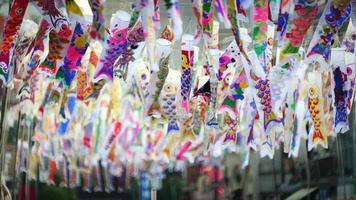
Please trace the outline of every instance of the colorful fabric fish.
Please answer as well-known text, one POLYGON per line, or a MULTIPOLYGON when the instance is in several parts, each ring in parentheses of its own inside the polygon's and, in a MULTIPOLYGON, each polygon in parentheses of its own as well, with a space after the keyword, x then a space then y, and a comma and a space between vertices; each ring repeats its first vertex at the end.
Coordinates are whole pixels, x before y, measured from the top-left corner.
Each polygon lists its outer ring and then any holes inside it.
POLYGON ((65 7, 64 2, 59 1, 55 0, 33 0, 33 2, 36 8, 41 12, 44 17, 45 20, 55 29, 57 33, 62 32, 68 34, 70 34, 66 36, 69 37, 71 33, 69 20, 67 15, 65 7))
POLYGON ((189 108, 188 106, 189 102, 189 98, 191 89, 192 73, 192 69, 194 61, 194 52, 195 51, 187 49, 189 50, 182 50, 181 53, 181 57, 182 61, 181 66, 181 74, 182 72, 181 81, 181 90, 182 102, 182 106, 188 113, 189 108))
POLYGON ((267 71, 267 57, 266 59, 267 44, 268 20, 269 22, 268 15, 269 15, 268 2, 267 0, 255 0, 254 3, 254 23, 252 33, 253 46, 254 50, 255 51, 264 70, 265 71, 267 71))
POLYGON ((236 66, 236 64, 240 59, 240 54, 239 48, 237 45, 236 41, 234 39, 226 49, 224 53, 220 56, 219 60, 219 64, 218 79, 221 80, 225 77, 226 74, 224 73, 229 69, 236 66))
POLYGON ((310 149, 317 146, 317 144, 319 144, 326 148, 327 148, 328 143, 327 142, 327 137, 325 134, 325 126, 323 108, 322 87, 321 89, 322 83, 321 74, 317 72, 310 72, 308 78, 309 83, 308 100, 308 107, 312 122, 312 127, 310 130, 309 136, 308 147, 310 149))
POLYGON ((79 180, 78 176, 79 175, 78 173, 78 169, 77 171, 76 167, 70 167, 69 170, 69 188, 73 188, 78 186, 78 178, 79 180))
POLYGON ((194 14, 197 21, 196 34, 195 32, 194 38, 197 42, 198 41, 201 39, 202 35, 202 1, 198 0, 193 0, 192 2, 193 14, 194 14))
POLYGON ((351 15, 351 5, 349 0, 338 0, 333 2, 329 1, 326 6, 323 14, 320 19, 319 23, 315 32, 311 40, 311 42, 306 55, 309 61, 316 60, 321 63, 322 67, 326 67, 329 62, 331 53, 331 46, 334 40, 335 35, 351 15))
POLYGON ((237 105, 237 101, 243 101, 245 97, 245 91, 248 87, 249 85, 247 79, 246 74, 243 68, 239 68, 241 69, 238 69, 232 84, 230 87, 230 91, 228 96, 226 97, 221 106, 219 110, 228 112, 232 117, 236 118, 236 109, 238 109, 237 105))
POLYGON ((9 17, 6 22, 5 25, 3 36, 3 40, 0 47, 0 78, 3 82, 5 85, 10 79, 9 74, 11 70, 10 67, 11 58, 15 47, 16 38, 24 17, 29 1, 30 0, 14 0, 11 6, 10 10, 9 17))
POLYGON ((92 168, 92 174, 94 174, 94 177, 95 185, 93 189, 94 192, 98 192, 102 191, 103 184, 102 186, 102 184, 103 182, 100 170, 100 168, 99 164, 94 164, 94 166, 92 168))
MULTIPOLYGON (((138 48, 138 43, 143 42, 144 40, 144 34, 142 24, 143 23, 139 22, 133 27, 133 29, 129 31, 127 38, 128 44, 127 43, 127 47, 122 53, 122 54, 117 63, 118 65, 119 70, 122 72, 126 71, 128 70, 124 68, 127 68, 129 63, 135 60, 134 54, 134 50, 138 48)), ((127 74, 123 73, 121 73, 122 76, 126 78, 127 74)))
POLYGON ((209 0, 199 1, 200 0, 197 0, 193 1, 193 12, 197 20, 197 29, 194 38, 194 43, 198 43, 203 36, 204 42, 210 42, 212 39, 214 27, 214 24, 213 1, 209 0))
POLYGON ((207 104, 206 100, 203 95, 195 95, 197 96, 193 96, 190 100, 190 110, 192 114, 193 120, 192 124, 193 132, 197 135, 200 133, 203 128, 203 125, 206 121, 206 116, 207 104))
POLYGON ((145 62, 141 59, 137 59, 139 60, 135 60, 133 64, 134 68, 134 73, 135 85, 136 83, 139 90, 140 91, 138 91, 141 96, 141 97, 144 101, 148 96, 149 94, 148 90, 148 86, 150 81, 150 73, 149 68, 145 62))
POLYGON ((114 123, 110 129, 110 133, 107 136, 103 145, 102 151, 104 155, 108 154, 110 149, 114 144, 119 136, 123 128, 122 128, 123 126, 121 122, 119 121, 118 121, 114 123))
POLYGON ((281 118, 280 120, 273 111, 271 101, 271 91, 269 81, 268 79, 263 80, 259 79, 254 87, 258 90, 257 95, 259 101, 262 106, 263 114, 263 119, 264 129, 267 133, 269 132, 269 128, 271 128, 273 123, 277 123, 277 124, 281 122, 281 118))
MULTIPOLYGON (((286 31, 289 26, 289 21, 291 17, 292 13, 292 8, 293 10, 295 1, 291 0, 280 0, 279 11, 277 23, 277 30, 276 37, 277 41, 280 41, 284 39, 285 37, 286 31)), ((298 3, 302 3, 305 1, 301 1, 298 3)))
POLYGON ((306 118, 306 114, 308 111, 308 92, 309 86, 305 83, 304 79, 301 79, 302 81, 298 83, 298 89, 299 87, 298 95, 296 98, 297 100, 295 112, 296 122, 296 129, 293 133, 291 137, 289 152, 289 156, 297 157, 299 150, 300 146, 301 138, 302 137, 307 135, 306 130, 307 121, 306 118))
POLYGON ((168 135, 172 131, 179 131, 180 129, 178 125, 177 112, 177 104, 178 84, 168 80, 166 80, 161 92, 160 99, 160 103, 163 116, 164 117, 168 120, 168 126, 167 131, 168 135))
POLYGON ((159 71, 156 73, 151 74, 151 78, 149 86, 148 85, 149 91, 149 95, 147 98, 146 106, 147 110, 147 115, 150 116, 154 116, 160 113, 160 105, 158 100, 160 96, 163 87, 167 78, 169 70, 168 63, 169 65, 169 57, 168 57, 161 59, 159 66, 159 71))
POLYGON ((103 79, 107 81, 112 82, 113 78, 113 67, 116 60, 119 56, 123 53, 127 46, 127 42, 128 28, 130 20, 130 15, 126 12, 122 11, 118 11, 115 15, 110 26, 111 28, 109 31, 109 37, 106 41, 105 46, 100 59, 100 63, 97 69, 94 77, 96 82, 103 79))
POLYGON ((346 66, 345 62, 343 62, 345 59, 345 52, 341 55, 336 53, 337 58, 341 63, 336 61, 334 58, 333 60, 334 54, 332 49, 331 55, 333 71, 333 77, 335 85, 334 90, 335 100, 334 104, 336 109, 335 116, 335 129, 336 133, 345 133, 349 128, 348 111, 347 109, 349 96, 354 93, 349 91, 352 90, 351 81, 354 77, 353 68, 346 66))
POLYGON ((89 36, 84 32, 83 27, 78 21, 75 26, 71 40, 70 45, 67 50, 66 56, 64 57, 63 64, 60 66, 58 71, 56 75, 56 78, 62 80, 63 84, 64 84, 65 88, 69 88, 77 73, 77 71, 80 67, 81 65, 81 61, 89 45, 89 36))
POLYGON ((59 63, 61 62, 65 55, 66 51, 66 47, 70 42, 69 38, 70 36, 70 32, 68 36, 68 33, 63 34, 62 32, 58 32, 58 34, 53 28, 49 34, 49 52, 45 60, 40 64, 39 69, 42 72, 49 75, 50 76, 54 76, 57 72, 59 68, 59 63))
POLYGON ((50 83, 49 83, 46 90, 45 95, 39 108, 40 113, 43 115, 45 107, 49 100, 51 92, 54 86, 54 83, 52 82, 50 83))
POLYGON ((217 118, 218 102, 218 93, 217 95, 218 89, 218 82, 216 78, 214 79, 210 79, 210 83, 211 95, 209 109, 208 120, 207 125, 212 127, 216 127, 218 124, 216 117, 217 118))
POLYGON ((303 1, 298 1, 296 2, 293 15, 291 17, 291 23, 285 31, 286 32, 285 37, 287 40, 281 49, 280 60, 280 67, 288 69, 292 67, 290 61, 292 59, 296 57, 298 53, 299 48, 301 45, 305 35, 309 29, 312 24, 313 18, 314 20, 317 15, 319 7, 317 0, 311 2, 303 1))

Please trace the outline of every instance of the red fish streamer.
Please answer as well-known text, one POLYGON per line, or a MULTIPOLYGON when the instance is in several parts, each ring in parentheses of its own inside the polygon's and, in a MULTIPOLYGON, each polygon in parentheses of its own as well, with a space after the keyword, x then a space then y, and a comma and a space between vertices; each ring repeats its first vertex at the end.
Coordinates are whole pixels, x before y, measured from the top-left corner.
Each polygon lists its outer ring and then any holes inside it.
POLYGON ((30 0, 14 0, 12 5, 11 8, 8 20, 6 22, 3 37, 4 39, 0 47, 0 79, 6 84, 9 80, 10 66, 11 58, 13 53, 18 32, 22 23, 25 14, 29 1, 30 0))
POLYGON ((55 75, 59 67, 59 63, 63 58, 66 51, 65 50, 65 45, 68 45, 70 41, 69 38, 71 33, 66 30, 61 31, 57 33, 55 30, 52 30, 49 35, 50 40, 49 47, 49 52, 47 57, 44 61, 39 67, 39 70, 44 73, 49 74, 47 75, 53 76, 55 75))

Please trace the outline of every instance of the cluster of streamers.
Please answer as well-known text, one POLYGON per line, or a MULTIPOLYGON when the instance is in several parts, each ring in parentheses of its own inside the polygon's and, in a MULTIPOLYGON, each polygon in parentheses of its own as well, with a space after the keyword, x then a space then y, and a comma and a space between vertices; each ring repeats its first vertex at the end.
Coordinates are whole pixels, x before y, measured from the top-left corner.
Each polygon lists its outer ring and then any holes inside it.
POLYGON ((115 12, 107 28, 104 22, 105 0, 88 0, 94 16, 92 24, 85 20, 85 12, 75 0, 14 0, 5 27, 0 52, 1 77, 5 85, 11 86, 9 92, 15 90, 17 98, 7 112, 4 122, 8 126, 15 126, 16 116, 20 116, 28 123, 18 123, 22 130, 32 130, 31 140, 20 138, 18 148, 17 167, 31 178, 50 184, 56 184, 56 176, 61 175, 59 186, 72 188, 80 186, 86 191, 120 191, 131 186, 128 177, 136 177, 140 182, 142 199, 148 198, 150 189, 160 189, 166 169, 182 171, 191 163, 218 164, 229 153, 241 153, 244 167, 248 164, 250 150, 258 151, 261 157, 273 157, 275 150, 283 145, 283 152, 293 157, 297 156, 303 138, 307 140, 309 150, 321 146, 328 149, 328 137, 334 137, 349 130, 349 119, 356 85, 355 60, 355 28, 350 20, 345 37, 341 33, 352 12, 351 2, 344 0, 336 0, 325 3, 315 0, 193 0, 191 4, 197 23, 195 35, 183 34, 183 23, 178 0, 139 0, 132 5, 130 14, 122 10, 115 12), (33 3, 43 16, 39 24, 23 19, 28 3, 33 3), (323 7, 324 11, 310 43, 308 51, 303 53, 309 41, 308 34, 323 7), (164 3, 168 13, 168 24, 164 24, 160 11, 164 3), (233 36, 221 38, 221 26, 231 29, 233 36))

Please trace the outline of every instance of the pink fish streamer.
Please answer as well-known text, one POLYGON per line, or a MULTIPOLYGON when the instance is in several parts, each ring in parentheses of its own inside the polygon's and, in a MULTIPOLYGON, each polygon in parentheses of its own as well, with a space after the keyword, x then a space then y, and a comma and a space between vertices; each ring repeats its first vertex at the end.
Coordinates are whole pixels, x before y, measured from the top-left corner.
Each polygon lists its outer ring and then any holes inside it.
POLYGON ((109 32, 109 37, 106 41, 103 52, 102 52, 99 65, 96 70, 94 77, 96 82, 104 80, 112 83, 114 74, 113 67, 116 60, 124 51, 127 46, 127 42, 128 28, 130 20, 130 15, 123 11, 118 11, 115 16, 112 20, 109 32))
POLYGON ((3 40, 0 47, 0 78, 3 82, 3 84, 7 84, 11 77, 10 78, 11 69, 10 64, 12 56, 15 46, 16 38, 24 17, 29 1, 30 0, 14 0, 11 6, 10 10, 9 17, 6 22, 5 25, 3 36, 3 40))

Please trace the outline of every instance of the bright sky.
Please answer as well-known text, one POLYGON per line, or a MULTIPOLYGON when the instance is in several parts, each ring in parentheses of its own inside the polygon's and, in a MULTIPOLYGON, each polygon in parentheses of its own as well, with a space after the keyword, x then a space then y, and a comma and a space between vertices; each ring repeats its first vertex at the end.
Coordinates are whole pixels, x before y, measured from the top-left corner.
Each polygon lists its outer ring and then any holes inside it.
POLYGON ((82 9, 84 15, 89 16, 87 15, 92 16, 92 12, 89 5, 88 0, 75 0, 76 3, 77 1, 77 3, 82 9))

